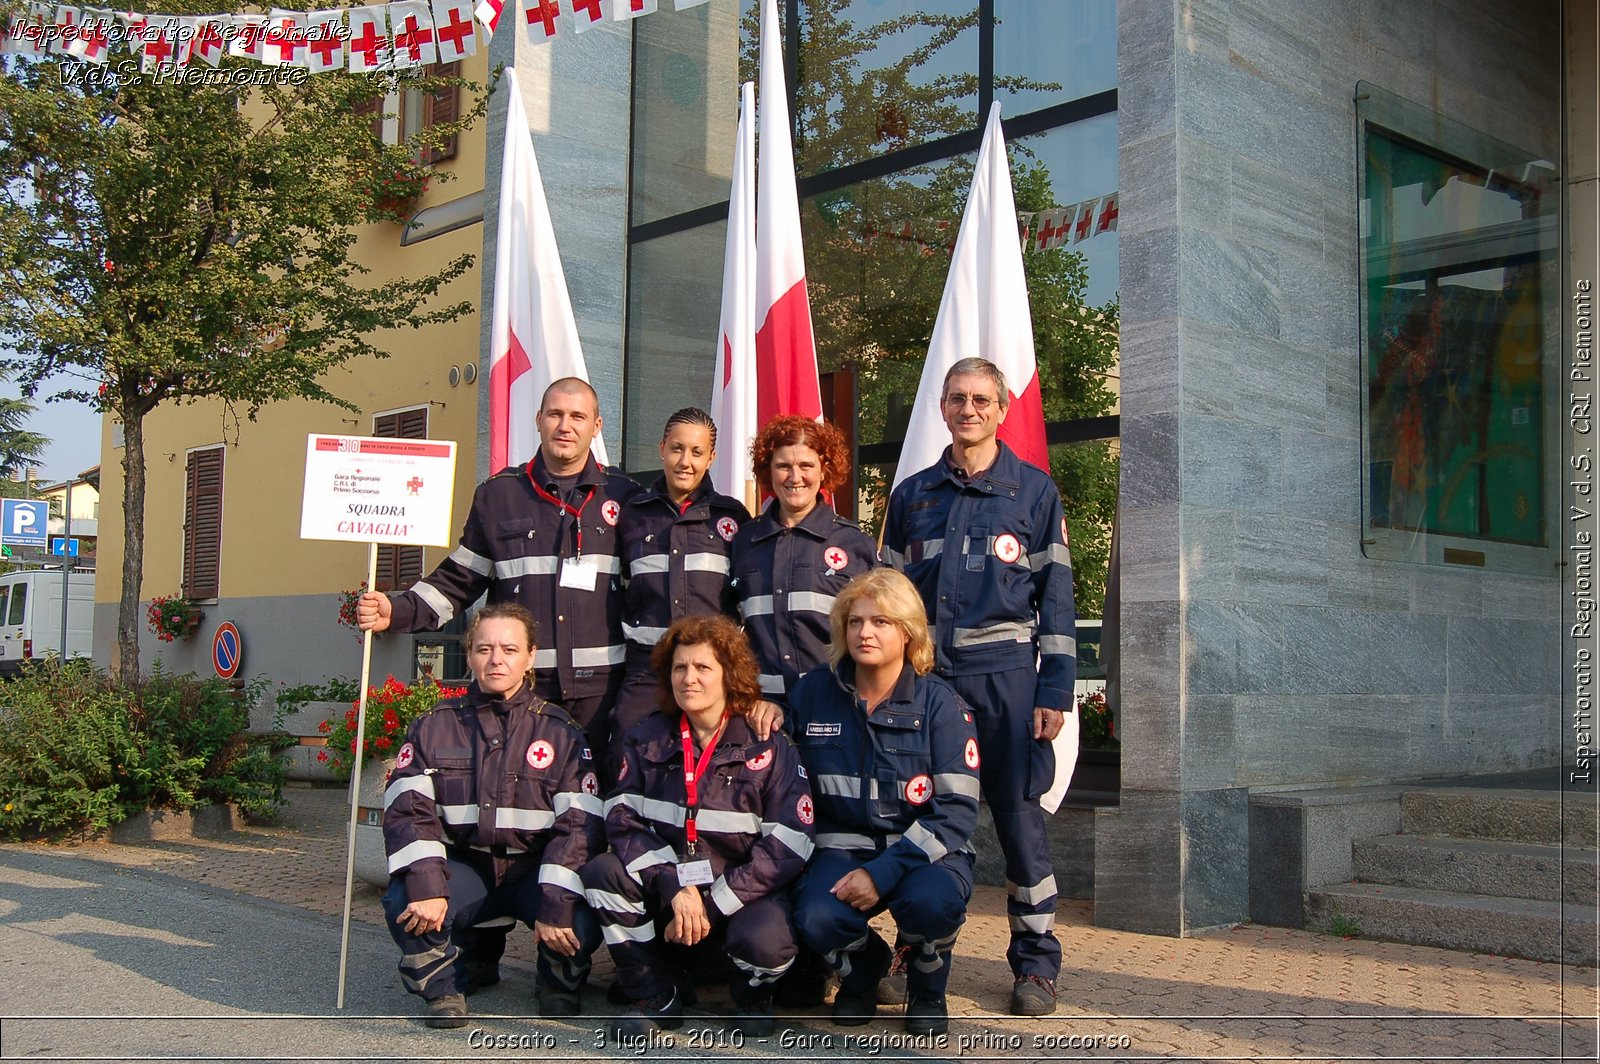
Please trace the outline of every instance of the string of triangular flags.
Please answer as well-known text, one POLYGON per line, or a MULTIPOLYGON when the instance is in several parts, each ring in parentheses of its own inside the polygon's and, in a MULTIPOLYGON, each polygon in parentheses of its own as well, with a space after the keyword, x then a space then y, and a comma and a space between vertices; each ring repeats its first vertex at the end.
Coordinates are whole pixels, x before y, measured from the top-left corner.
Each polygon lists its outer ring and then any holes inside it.
MULTIPOLYGON (((0 27, 0 52, 28 55, 55 55, 104 66, 118 50, 140 57, 142 70, 183 67, 197 60, 216 68, 225 57, 249 59, 270 67, 303 68, 317 74, 346 69, 356 73, 407 69, 452 62, 477 54, 477 19, 489 39, 497 28, 507 0, 452 0, 396 0, 390 3, 328 10, 301 11, 273 8, 268 14, 164 15, 35 2, 0 27)), ((530 39, 547 41, 567 31, 581 34, 607 21, 625 21, 658 11, 658 0, 519 0, 530 39)), ((710 0, 673 0, 676 11, 701 6, 710 0)))
MULTIPOLYGON (((1026 251, 1031 238, 1035 252, 1054 250, 1118 229, 1118 194, 1114 192, 1069 205, 1039 212, 1017 212, 1019 238, 1026 251)), ((915 245, 925 257, 938 252, 952 254, 954 240, 946 236, 955 226, 949 219, 924 219, 917 221, 902 221, 883 228, 868 222, 859 232, 859 242, 866 248, 882 239, 915 245)))

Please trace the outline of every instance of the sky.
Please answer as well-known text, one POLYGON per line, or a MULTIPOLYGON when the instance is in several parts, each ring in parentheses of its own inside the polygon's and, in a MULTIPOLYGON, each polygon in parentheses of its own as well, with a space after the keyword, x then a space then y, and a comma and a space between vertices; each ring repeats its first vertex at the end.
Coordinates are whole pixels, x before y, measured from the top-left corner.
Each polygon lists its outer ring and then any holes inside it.
MULTIPOLYGON (((100 462, 101 419, 87 404, 72 401, 46 402, 45 397, 56 391, 47 382, 34 402, 34 412, 27 421, 26 428, 45 436, 50 442, 39 466, 41 480, 48 483, 63 482, 100 462)), ((0 395, 13 398, 20 396, 20 390, 13 381, 0 381, 0 395)))

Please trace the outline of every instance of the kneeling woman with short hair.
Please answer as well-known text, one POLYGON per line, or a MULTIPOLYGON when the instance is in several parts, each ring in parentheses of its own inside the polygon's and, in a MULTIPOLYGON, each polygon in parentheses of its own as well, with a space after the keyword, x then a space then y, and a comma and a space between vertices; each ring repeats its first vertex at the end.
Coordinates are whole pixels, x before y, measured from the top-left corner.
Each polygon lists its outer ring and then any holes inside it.
POLYGON ((660 941, 685 948, 720 939, 735 968, 732 984, 736 1026, 749 1036, 769 1035, 775 1026, 771 1006, 773 983, 791 966, 796 952, 789 889, 812 852, 812 799, 795 747, 781 731, 759 741, 744 717, 760 698, 755 660, 742 632, 723 616, 695 616, 674 621, 653 652, 663 711, 652 714, 621 739, 617 785, 607 804, 606 832, 613 852, 596 858, 583 870, 583 884, 616 964, 621 988, 636 1005, 616 1022, 619 1035, 636 1036, 681 1026, 685 991, 679 959, 670 957, 660 941))
POLYGON ((953 946, 973 887, 973 854, 968 844, 977 822, 979 756, 972 716, 950 685, 931 674, 933 651, 922 601, 909 579, 893 569, 875 569, 853 579, 838 596, 831 611, 830 664, 811 671, 793 689, 787 726, 794 735, 816 796, 816 856, 796 891, 796 924, 806 945, 824 955, 842 981, 833 1008, 835 1023, 864 1024, 876 1013, 876 985, 889 966, 890 950, 867 921, 887 907, 913 953, 907 971, 906 1029, 913 1034, 943 1033, 949 1024, 945 995, 953 946))

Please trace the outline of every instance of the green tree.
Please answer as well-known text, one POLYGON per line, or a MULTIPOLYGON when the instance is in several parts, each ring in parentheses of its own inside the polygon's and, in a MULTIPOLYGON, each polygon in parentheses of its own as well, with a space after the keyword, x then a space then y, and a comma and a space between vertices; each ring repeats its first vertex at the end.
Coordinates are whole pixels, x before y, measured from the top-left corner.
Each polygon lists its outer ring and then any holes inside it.
MULTIPOLYGON (((36 407, 25 398, 0 397, 0 481, 10 481, 20 472, 42 460, 43 453, 50 441, 41 434, 27 430, 24 426, 36 407)), ((10 375, 0 369, 0 382, 10 375)))
MULTIPOLYGON (((138 628, 142 576, 145 481, 144 421, 160 405, 216 398, 250 416, 275 400, 306 399, 352 407, 325 387, 325 372, 359 357, 384 357, 371 338, 382 330, 447 321, 467 311, 468 305, 434 306, 433 296, 472 265, 464 255, 425 275, 371 285, 350 255, 359 221, 403 220, 409 204, 395 201, 395 189, 417 191, 426 172, 415 160, 483 113, 485 96, 456 123, 428 127, 403 145, 380 145, 359 106, 383 97, 391 87, 373 76, 325 74, 238 89, 136 73, 103 81, 76 77, 87 69, 69 60, 8 56, 0 87, 0 337, 16 354, 9 362, 29 396, 48 378, 70 378, 65 396, 86 400, 122 423, 124 557, 117 634, 119 675, 130 682, 139 675, 138 628)), ((429 92, 467 85, 458 79, 425 78, 409 85, 429 92)), ((162 13, 183 13, 182 3, 161 5, 162 13)))

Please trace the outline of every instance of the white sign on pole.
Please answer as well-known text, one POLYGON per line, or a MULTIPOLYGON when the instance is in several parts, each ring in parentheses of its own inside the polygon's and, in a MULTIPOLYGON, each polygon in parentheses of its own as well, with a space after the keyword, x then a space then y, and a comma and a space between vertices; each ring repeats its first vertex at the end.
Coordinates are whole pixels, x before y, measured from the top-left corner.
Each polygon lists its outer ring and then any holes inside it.
POLYGON ((312 435, 308 437, 301 531, 303 539, 446 546, 454 541, 450 524, 455 468, 455 441, 312 435))

